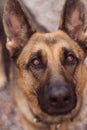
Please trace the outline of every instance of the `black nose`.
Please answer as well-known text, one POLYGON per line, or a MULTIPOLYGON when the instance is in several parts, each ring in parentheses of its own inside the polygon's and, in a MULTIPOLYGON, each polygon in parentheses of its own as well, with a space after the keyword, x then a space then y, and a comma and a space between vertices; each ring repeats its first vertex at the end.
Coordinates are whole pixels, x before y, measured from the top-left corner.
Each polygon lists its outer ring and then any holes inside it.
POLYGON ((55 87, 52 89, 51 90, 49 93, 48 98, 50 99, 48 99, 50 103, 50 105, 55 107, 58 106, 60 108, 65 106, 69 104, 70 104, 71 100, 71 96, 69 91, 66 87, 62 86, 57 90, 57 88, 55 87))
POLYGON ((77 98, 75 90, 75 86, 72 84, 66 84, 62 85, 60 84, 52 85, 52 84, 49 86, 45 85, 45 86, 40 87, 38 91, 38 102, 41 109, 41 110, 50 115, 65 115, 69 113, 75 108, 77 100, 77 98))

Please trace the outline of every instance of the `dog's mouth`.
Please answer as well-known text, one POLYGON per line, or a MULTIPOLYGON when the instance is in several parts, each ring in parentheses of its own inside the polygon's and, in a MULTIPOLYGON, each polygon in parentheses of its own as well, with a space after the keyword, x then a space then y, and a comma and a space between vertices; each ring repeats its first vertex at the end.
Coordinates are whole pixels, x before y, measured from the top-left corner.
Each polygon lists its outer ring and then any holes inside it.
MULTIPOLYGON (((54 108, 49 112, 50 107, 49 104, 47 105, 49 106, 48 109, 43 110, 43 107, 42 109, 40 105, 37 110, 36 112, 36 109, 31 109, 31 112, 33 116, 33 122, 38 123, 50 125, 55 125, 53 124, 61 126, 60 125, 64 122, 68 121, 72 121, 78 114, 81 108, 82 104, 82 96, 81 95, 77 97, 77 102, 76 106, 72 109, 72 105, 71 108, 71 110, 67 110, 67 107, 66 107, 64 112, 64 109, 60 109, 58 107, 58 111, 57 108, 54 108), (63 114, 59 114, 59 110, 61 110, 61 113, 63 114), (67 111, 67 115, 66 113, 67 111)), ((64 105, 63 108, 65 107, 64 105)))
POLYGON ((44 110, 41 109, 42 113, 41 111, 41 115, 36 114, 38 113, 34 114, 34 122, 39 123, 41 123, 51 125, 53 124, 58 125, 60 126, 62 123, 68 121, 66 120, 71 121, 78 115, 78 114, 81 108, 82 104, 82 97, 78 97, 77 99, 78 101, 76 102, 79 102, 75 105, 77 106, 72 109, 72 107, 71 105, 71 110, 67 110, 67 107, 64 112, 64 108, 62 111, 62 108, 60 112, 63 114, 59 114, 59 109, 56 109, 56 108, 50 111, 49 112, 49 108, 46 110, 48 111, 44 110))
POLYGON ((38 116, 35 116, 34 120, 33 121, 37 123, 41 123, 50 125, 55 124, 59 124, 59 125, 63 122, 61 121, 52 121, 54 120, 50 121, 46 119, 43 119, 38 116))

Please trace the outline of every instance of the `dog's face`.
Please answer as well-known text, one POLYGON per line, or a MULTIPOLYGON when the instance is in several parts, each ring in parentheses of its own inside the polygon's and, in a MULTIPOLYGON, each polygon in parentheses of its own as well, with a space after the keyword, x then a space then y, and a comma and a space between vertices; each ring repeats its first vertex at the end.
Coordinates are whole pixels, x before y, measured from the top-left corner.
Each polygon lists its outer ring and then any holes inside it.
POLYGON ((34 114, 34 115, 39 117, 42 120, 44 120, 48 122, 59 122, 66 119, 71 118, 76 115, 80 108, 81 102, 82 91, 83 91, 85 84, 85 74, 86 68, 85 70, 84 60, 86 56, 86 52, 85 49, 87 49, 86 38, 86 34, 84 33, 83 24, 84 20, 83 19, 83 15, 85 14, 80 14, 81 10, 84 5, 83 3, 82 3, 78 0, 77 1, 73 0, 70 2, 67 0, 66 5, 66 9, 64 9, 65 12, 63 18, 63 22, 61 22, 61 26, 60 27, 61 29, 54 33, 48 33, 44 34, 36 32, 33 27, 31 23, 25 14, 20 4, 17 0, 8 0, 7 4, 4 11, 4 25, 7 36, 9 40, 7 42, 7 47, 18 68, 19 68, 19 86, 23 92, 27 99, 29 106, 34 114), (75 8, 73 11, 73 1, 75 5, 74 8, 75 8), (70 13, 68 15, 67 13, 68 9, 70 13), (69 36, 66 34, 69 33, 69 36), (70 16, 71 14, 71 17, 67 17, 70 16), (66 15, 66 20, 65 18, 66 15))

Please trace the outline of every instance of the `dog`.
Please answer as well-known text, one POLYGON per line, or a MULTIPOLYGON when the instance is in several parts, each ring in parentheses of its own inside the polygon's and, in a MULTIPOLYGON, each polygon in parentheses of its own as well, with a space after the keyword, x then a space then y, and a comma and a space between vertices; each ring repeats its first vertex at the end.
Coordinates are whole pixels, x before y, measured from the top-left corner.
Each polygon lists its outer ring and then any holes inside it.
POLYGON ((14 89, 14 96, 18 106, 22 121, 23 121, 24 130, 70 130, 71 125, 73 124, 73 120, 79 117, 83 100, 83 92, 85 88, 87 72, 87 68, 84 61, 87 55, 87 33, 86 9, 84 1, 78 0, 66 0, 66 1, 61 18, 60 25, 58 31, 51 33, 41 33, 37 31, 29 18, 28 18, 24 8, 21 3, 17 0, 7 0, 4 10, 3 19, 3 23, 5 32, 7 37, 7 41, 6 45, 11 57, 13 60, 17 68, 18 74, 17 73, 18 85, 14 89))

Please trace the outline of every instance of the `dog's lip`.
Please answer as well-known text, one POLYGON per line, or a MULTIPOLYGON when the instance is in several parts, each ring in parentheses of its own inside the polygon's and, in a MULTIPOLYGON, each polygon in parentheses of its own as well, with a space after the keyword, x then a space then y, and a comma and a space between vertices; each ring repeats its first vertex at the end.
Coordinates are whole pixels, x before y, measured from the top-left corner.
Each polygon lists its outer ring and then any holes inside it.
POLYGON ((56 122, 52 122, 45 120, 41 120, 40 118, 38 119, 39 118, 34 118, 33 122, 34 120, 34 123, 42 123, 48 125, 55 125, 56 129, 59 129, 62 123, 56 122))
POLYGON ((72 112, 65 115, 61 115, 57 116, 58 115, 55 116, 49 115, 48 114, 49 118, 42 119, 44 118, 42 116, 38 116, 38 114, 35 120, 38 119, 40 120, 38 120, 39 122, 37 123, 41 123, 51 125, 59 125, 57 124, 61 125, 62 123, 68 121, 66 120, 70 121, 74 121, 73 120, 78 114, 81 109, 82 100, 82 96, 78 98, 80 99, 78 105, 77 103, 76 109, 73 109, 72 112), (58 117, 58 118, 57 119, 57 117, 58 117))
POLYGON ((39 116, 36 116, 33 121, 37 123, 41 123, 51 125, 56 124, 57 125, 61 125, 62 121, 50 121, 41 119, 39 116))
POLYGON ((32 111, 32 109, 30 109, 31 112, 33 116, 33 122, 36 123, 41 123, 49 125, 51 125, 55 124, 56 125, 61 124, 63 120, 61 119, 63 118, 59 119, 55 118, 53 121, 53 116, 50 117, 52 117, 51 120, 47 119, 43 119, 43 117, 41 116, 39 116, 32 111))

